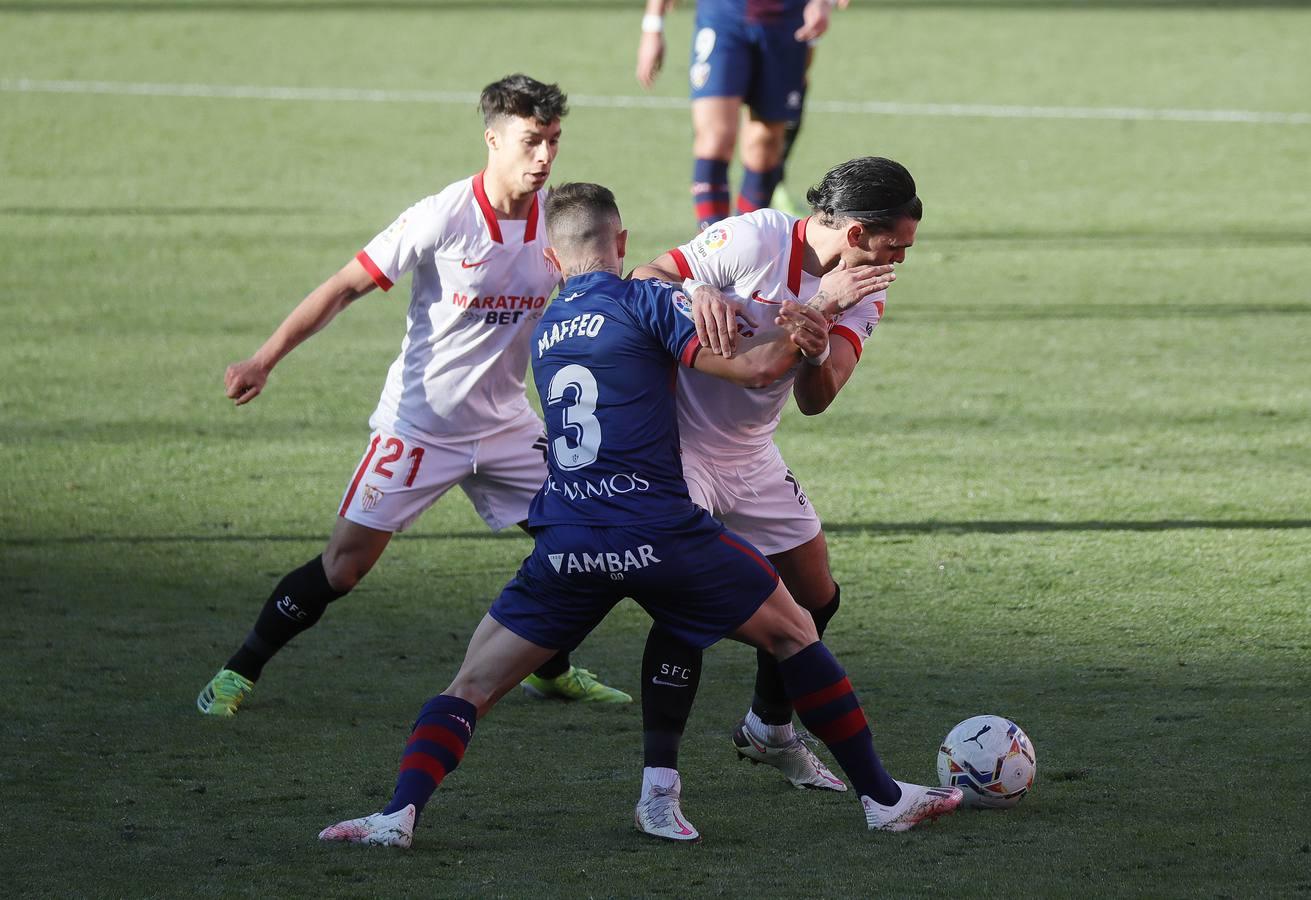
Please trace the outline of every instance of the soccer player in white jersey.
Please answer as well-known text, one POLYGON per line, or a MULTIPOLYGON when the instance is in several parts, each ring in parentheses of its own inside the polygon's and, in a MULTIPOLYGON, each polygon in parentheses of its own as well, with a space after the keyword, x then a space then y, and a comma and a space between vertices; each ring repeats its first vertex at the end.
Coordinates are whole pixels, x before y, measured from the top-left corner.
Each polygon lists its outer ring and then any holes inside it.
MULTIPOLYGON (((260 395, 275 364, 354 301, 378 287, 386 291, 407 272, 413 273, 406 332, 369 425, 374 430, 340 504, 337 522, 322 554, 283 577, 266 601, 250 634, 196 699, 202 714, 233 716, 271 657, 295 636, 317 623, 330 603, 348 593, 375 565, 395 532, 402 531, 447 491, 458 484, 493 531, 524 522, 532 499, 546 477, 542 423, 524 397, 531 334, 561 276, 545 257, 544 190, 558 147, 568 99, 558 88, 517 73, 485 87, 480 98, 487 150, 486 169, 414 204, 342 268, 305 298, 252 357, 227 368, 226 393, 239 406, 260 395)), ((629 695, 602 684, 562 653, 532 675, 525 685, 539 695, 602 702, 630 702, 629 695)))
MULTIPOLYGON (((811 612, 820 636, 839 606, 840 590, 829 570, 826 541, 814 508, 771 439, 790 392, 804 415, 815 415, 827 409, 854 371, 866 341, 881 319, 893 265, 904 260, 923 212, 910 172, 891 160, 867 156, 836 166, 806 195, 814 215, 800 220, 770 208, 722 220, 632 275, 679 280, 693 297, 700 339, 714 351, 731 353, 739 342, 748 346, 772 336, 775 311, 784 300, 808 302, 842 293, 844 310, 832 323, 827 346, 769 388, 749 391, 688 371, 678 381, 678 413, 684 472, 693 500, 755 544, 772 561, 796 601, 811 612), (742 303, 728 302, 721 291, 736 295, 742 303)), ((700 675, 701 654, 656 625, 650 633, 643 662, 644 776, 638 819, 641 827, 643 806, 678 784, 677 750, 700 675)), ((777 767, 795 786, 843 791, 847 788, 809 749, 792 728, 792 709, 773 658, 761 653, 752 705, 732 737, 740 756, 777 767)), ((686 829, 666 828, 652 815, 644 832, 685 840, 686 829)))

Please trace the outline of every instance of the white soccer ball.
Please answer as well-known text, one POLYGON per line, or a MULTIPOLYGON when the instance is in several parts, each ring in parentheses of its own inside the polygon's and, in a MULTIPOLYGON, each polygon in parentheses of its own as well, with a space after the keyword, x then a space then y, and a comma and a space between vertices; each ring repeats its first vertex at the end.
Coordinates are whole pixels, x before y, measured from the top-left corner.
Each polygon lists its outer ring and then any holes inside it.
POLYGON ((964 805, 982 808, 1009 808, 1017 804, 1032 787, 1036 773, 1036 758, 1033 745, 1023 730, 1008 719, 990 714, 970 718, 955 726, 944 739, 938 753, 937 766, 941 786, 959 786, 964 794, 964 805))

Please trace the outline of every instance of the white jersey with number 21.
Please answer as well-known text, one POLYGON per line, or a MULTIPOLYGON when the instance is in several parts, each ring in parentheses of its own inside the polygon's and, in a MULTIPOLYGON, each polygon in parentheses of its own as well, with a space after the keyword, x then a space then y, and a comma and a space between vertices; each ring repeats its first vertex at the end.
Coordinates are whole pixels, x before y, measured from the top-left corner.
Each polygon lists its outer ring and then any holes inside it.
POLYGON ((356 256, 384 291, 407 272, 413 272, 406 333, 370 422, 372 428, 438 442, 451 439, 473 440, 502 430, 531 411, 524 394, 531 334, 559 280, 559 272, 543 257, 545 192, 538 192, 526 220, 500 221, 488 200, 481 174, 462 180, 412 206, 356 256))

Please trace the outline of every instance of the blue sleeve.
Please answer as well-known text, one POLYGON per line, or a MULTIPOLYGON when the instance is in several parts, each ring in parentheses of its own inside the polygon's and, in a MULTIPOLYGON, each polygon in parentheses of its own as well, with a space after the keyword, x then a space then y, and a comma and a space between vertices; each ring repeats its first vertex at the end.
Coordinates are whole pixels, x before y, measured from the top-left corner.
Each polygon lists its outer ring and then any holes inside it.
POLYGON ((683 365, 690 368, 700 346, 691 316, 691 300, 681 288, 656 279, 637 282, 641 290, 632 310, 638 325, 683 365))

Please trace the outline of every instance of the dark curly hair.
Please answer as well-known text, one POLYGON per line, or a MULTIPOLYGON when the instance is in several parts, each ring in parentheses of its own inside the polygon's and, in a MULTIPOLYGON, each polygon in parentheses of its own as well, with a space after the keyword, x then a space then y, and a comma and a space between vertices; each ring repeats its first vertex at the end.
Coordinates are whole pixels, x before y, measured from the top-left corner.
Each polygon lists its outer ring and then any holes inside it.
POLYGON ((902 219, 921 220, 923 212, 922 203, 918 197, 914 180, 906 168, 893 160, 880 157, 860 157, 841 164, 828 171, 819 184, 807 191, 806 198, 821 225, 833 228, 845 219, 855 220, 876 232, 891 230, 902 219))

